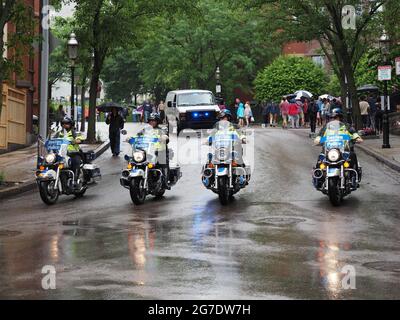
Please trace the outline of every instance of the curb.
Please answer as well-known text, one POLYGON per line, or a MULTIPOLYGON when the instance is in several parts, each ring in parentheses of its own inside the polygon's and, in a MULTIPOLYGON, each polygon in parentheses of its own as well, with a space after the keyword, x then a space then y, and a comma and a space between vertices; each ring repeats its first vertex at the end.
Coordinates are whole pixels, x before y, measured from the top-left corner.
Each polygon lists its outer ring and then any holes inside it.
POLYGON ((386 158, 383 156, 372 150, 367 147, 361 145, 357 145, 357 148, 361 150, 365 153, 373 157, 377 160, 383 163, 392 169, 396 171, 400 172, 400 162, 399 164, 394 161, 391 160, 386 158))
MULTIPOLYGON (((22 182, 20 185, 8 188, 1 191, 0 192, 0 200, 2 200, 21 193, 29 191, 34 190, 36 186, 36 181, 34 180, 27 180, 29 181, 22 182)), ((96 159, 102 155, 109 147, 110 143, 109 141, 105 141, 107 142, 103 142, 100 146, 96 148, 95 153, 96 157, 94 158, 96 159)))

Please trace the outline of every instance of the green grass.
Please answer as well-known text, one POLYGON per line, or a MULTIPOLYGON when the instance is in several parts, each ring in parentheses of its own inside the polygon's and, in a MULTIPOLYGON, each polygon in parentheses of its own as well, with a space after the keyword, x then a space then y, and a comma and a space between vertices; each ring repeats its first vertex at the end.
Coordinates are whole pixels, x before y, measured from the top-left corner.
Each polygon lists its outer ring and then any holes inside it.
POLYGON ((0 170, 0 185, 4 183, 5 181, 5 176, 4 172, 1 172, 0 170))

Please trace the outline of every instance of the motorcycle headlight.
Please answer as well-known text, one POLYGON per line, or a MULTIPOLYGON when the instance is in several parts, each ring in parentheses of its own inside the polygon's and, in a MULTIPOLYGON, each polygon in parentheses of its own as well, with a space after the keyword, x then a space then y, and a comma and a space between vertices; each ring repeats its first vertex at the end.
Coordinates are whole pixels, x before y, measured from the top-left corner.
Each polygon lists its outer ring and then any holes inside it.
POLYGON ((222 161, 226 161, 228 159, 229 155, 228 150, 225 148, 220 148, 216 150, 216 156, 217 160, 222 161))
POLYGON ((338 160, 340 157, 340 152, 338 150, 334 149, 331 150, 330 149, 327 156, 329 161, 334 162, 338 161, 338 160))
POLYGON ((50 164, 54 163, 56 159, 56 155, 54 153, 50 153, 46 155, 45 158, 46 163, 50 164))
POLYGON ((140 151, 138 151, 133 153, 133 158, 135 162, 139 163, 144 161, 145 157, 145 156, 144 152, 140 151))

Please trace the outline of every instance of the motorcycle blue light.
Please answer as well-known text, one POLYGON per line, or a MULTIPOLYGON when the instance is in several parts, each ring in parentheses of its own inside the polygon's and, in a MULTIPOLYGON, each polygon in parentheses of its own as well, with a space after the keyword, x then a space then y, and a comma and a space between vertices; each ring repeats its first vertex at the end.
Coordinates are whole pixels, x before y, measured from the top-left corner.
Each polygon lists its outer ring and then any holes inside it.
POLYGON ((192 115, 196 118, 200 115, 197 113, 195 113, 192 115))
POLYGON ((212 159, 213 154, 212 153, 208 153, 208 158, 210 162, 212 159))
POLYGON ((320 154, 319 159, 320 161, 324 161, 325 159, 325 155, 324 154, 320 154))
POLYGON ((127 155, 125 155, 124 158, 127 162, 128 161, 130 160, 130 157, 127 155))
POLYGON ((207 113, 206 111, 205 116, 208 117, 209 115, 208 111, 207 113))

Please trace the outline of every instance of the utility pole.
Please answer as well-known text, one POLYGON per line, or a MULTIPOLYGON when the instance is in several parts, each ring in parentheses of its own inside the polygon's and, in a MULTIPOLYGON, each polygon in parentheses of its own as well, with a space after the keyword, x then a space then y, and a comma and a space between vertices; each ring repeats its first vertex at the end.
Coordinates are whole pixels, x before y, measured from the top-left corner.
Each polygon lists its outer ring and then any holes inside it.
MULTIPOLYGON (((40 106, 39 129, 39 133, 42 138, 46 138, 48 130, 48 79, 49 57, 49 23, 42 24, 42 36, 43 40, 41 44, 41 60, 40 83, 40 106)), ((49 17, 49 0, 42 0, 42 7, 41 22, 48 21, 49 17)))

